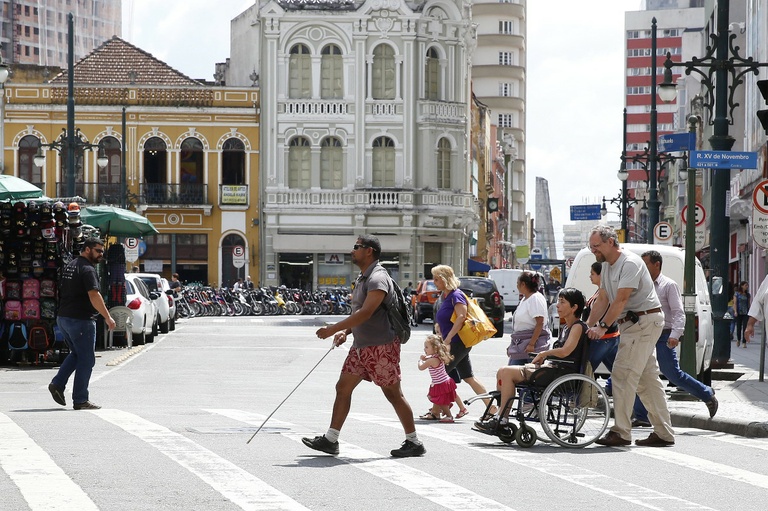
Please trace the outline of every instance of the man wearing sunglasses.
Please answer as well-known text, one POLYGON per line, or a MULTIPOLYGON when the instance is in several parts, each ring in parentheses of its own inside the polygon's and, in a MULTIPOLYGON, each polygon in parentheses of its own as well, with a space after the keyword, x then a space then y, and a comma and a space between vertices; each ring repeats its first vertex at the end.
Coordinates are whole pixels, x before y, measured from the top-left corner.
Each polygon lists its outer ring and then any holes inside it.
POLYGON ((358 238, 351 253, 352 262, 359 267, 361 272, 355 283, 352 295, 352 314, 341 322, 318 329, 316 333, 322 340, 334 334, 334 345, 338 346, 344 343, 349 335, 353 335, 354 340, 343 366, 336 387, 336 398, 334 403, 330 426, 326 434, 312 438, 302 438, 303 443, 313 449, 333 455, 339 454, 338 436, 350 409, 352 393, 362 380, 371 381, 381 388, 388 401, 392 404, 406 434, 406 438, 401 447, 390 452, 393 457, 411 457, 424 455, 426 451, 416 433, 412 409, 402 393, 400 365, 400 341, 395 334, 382 303, 394 289, 390 284, 391 277, 379 263, 381 247, 378 237, 371 235, 363 235, 358 238))
POLYGON ((89 401, 88 385, 95 364, 96 312, 104 317, 106 324, 111 331, 115 328, 115 322, 109 313, 101 295, 98 276, 94 266, 104 258, 104 242, 97 238, 87 238, 78 257, 65 266, 62 270, 59 285, 59 306, 57 318, 57 324, 62 331, 70 352, 64 360, 48 388, 55 402, 66 407, 64 391, 71 374, 75 374, 72 393, 73 409, 78 410, 99 409, 99 406, 89 401))

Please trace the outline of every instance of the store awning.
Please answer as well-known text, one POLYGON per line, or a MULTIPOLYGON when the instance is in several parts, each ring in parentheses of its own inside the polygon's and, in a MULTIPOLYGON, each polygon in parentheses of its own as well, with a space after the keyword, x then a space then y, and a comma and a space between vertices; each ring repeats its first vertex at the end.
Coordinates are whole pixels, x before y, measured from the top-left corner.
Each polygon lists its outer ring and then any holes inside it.
POLYGON ((476 261, 472 259, 468 259, 468 263, 467 270, 470 273, 487 273, 491 269, 490 265, 485 264, 481 262, 476 261))

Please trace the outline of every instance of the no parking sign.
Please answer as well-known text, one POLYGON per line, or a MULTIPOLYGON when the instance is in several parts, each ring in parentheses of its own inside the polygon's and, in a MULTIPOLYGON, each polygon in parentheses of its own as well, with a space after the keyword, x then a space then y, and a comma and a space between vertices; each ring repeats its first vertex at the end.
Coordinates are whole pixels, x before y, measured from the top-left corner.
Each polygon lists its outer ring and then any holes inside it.
POLYGON ((235 245, 232 251, 233 257, 232 261, 235 268, 242 268, 245 264, 245 250, 243 246, 235 245))

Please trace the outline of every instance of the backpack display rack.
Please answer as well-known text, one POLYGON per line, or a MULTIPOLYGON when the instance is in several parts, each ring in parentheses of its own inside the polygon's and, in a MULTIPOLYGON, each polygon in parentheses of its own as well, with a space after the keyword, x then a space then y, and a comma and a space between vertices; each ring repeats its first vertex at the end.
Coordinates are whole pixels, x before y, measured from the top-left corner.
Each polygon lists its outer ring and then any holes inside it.
POLYGON ((0 365, 18 364, 27 365, 60 364, 68 353, 68 348, 55 324, 57 307, 59 274, 61 267, 78 253, 83 241, 79 204, 73 201, 67 205, 63 201, 43 200, 13 201, 0 201, 0 365))

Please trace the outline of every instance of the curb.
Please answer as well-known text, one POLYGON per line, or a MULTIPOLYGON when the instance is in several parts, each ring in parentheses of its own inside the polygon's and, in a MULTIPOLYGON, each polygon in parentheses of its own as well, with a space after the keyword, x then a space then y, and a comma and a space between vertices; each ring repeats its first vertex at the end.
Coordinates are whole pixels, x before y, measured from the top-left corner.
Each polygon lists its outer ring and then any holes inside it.
POLYGON ((703 415, 689 414, 671 411, 672 426, 678 427, 693 428, 732 434, 745 437, 756 438, 768 438, 768 422, 762 422, 733 419, 713 419, 703 415))

